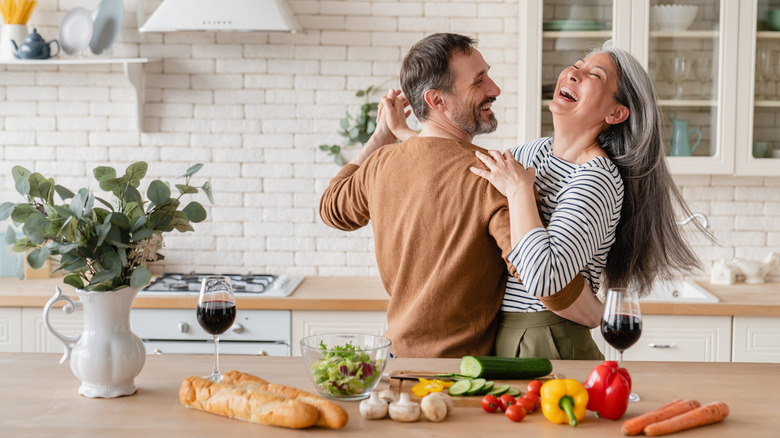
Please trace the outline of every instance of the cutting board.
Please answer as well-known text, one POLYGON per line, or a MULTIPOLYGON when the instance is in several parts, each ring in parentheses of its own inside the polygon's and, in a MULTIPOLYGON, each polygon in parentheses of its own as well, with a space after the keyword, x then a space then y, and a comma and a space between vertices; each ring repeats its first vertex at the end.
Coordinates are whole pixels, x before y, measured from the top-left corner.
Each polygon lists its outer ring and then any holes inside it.
MULTIPOLYGON (((389 389, 398 394, 403 392, 408 393, 412 401, 420 402, 421 399, 414 394, 411 389, 415 384, 419 383, 418 377, 432 379, 436 379, 435 374, 443 374, 447 372, 414 371, 401 370, 390 373, 390 378, 389 389)), ((550 379, 565 378, 563 374, 554 372, 547 376, 535 379, 517 380, 493 379, 495 386, 506 385, 516 388, 521 391, 521 395, 525 395, 528 383, 532 380, 538 380, 545 381, 550 379)), ((452 396, 455 407, 481 407, 481 401, 484 395, 478 395, 474 396, 452 396)))

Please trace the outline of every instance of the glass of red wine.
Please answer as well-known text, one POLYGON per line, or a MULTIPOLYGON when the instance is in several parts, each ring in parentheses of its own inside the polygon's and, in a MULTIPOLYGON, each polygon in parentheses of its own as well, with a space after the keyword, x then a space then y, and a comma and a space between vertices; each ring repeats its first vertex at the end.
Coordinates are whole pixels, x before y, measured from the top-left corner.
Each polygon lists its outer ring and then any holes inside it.
MULTIPOLYGON (((641 335, 642 329, 642 321, 638 296, 635 290, 624 288, 610 288, 607 292, 601 324, 601 332, 606 342, 619 352, 619 366, 622 367, 624 350, 630 347, 637 342, 641 335)), ((629 401, 639 401, 639 395, 631 393, 629 397, 629 401)))
POLYGON ((219 370, 219 335, 223 333, 233 325, 236 315, 236 306, 230 278, 226 276, 209 276, 203 277, 197 305, 197 319, 203 329, 214 336, 214 367, 211 375, 205 377, 216 382, 221 381, 223 375, 219 370))

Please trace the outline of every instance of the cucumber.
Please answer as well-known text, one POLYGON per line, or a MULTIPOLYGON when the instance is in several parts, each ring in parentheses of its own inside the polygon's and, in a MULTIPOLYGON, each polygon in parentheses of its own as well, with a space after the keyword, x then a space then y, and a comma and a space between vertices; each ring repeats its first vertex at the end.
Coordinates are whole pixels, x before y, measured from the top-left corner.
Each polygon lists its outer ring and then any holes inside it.
POLYGON ((521 393, 522 392, 518 389, 513 387, 510 387, 506 393, 515 397, 520 395, 521 393))
POLYGON ((485 385, 486 384, 486 380, 482 378, 477 378, 470 381, 470 389, 463 395, 478 395, 485 385))
POLYGON ((490 392, 493 388, 495 384, 495 382, 491 381, 487 381, 479 393, 479 395, 484 395, 490 392))
POLYGON ((449 395, 455 396, 459 396, 464 395, 470 389, 471 385, 471 380, 459 380, 454 383, 448 390, 449 395))
POLYGON ((548 359, 539 357, 529 358, 514 358, 487 356, 463 356, 460 362, 459 367, 460 374, 474 378, 497 379, 518 379, 518 380, 535 378, 545 376, 552 372, 552 364, 548 359))
POLYGON ((491 389, 488 393, 488 394, 493 395, 497 397, 499 397, 510 390, 510 386, 508 385, 498 385, 491 389))

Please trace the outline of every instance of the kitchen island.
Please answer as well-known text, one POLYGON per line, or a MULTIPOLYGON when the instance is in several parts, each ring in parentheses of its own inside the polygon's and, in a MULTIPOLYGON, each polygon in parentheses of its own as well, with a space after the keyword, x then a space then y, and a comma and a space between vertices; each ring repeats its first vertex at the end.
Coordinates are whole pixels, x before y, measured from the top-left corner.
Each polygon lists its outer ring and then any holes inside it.
MULTIPOLYGON (((342 430, 314 428, 306 430, 290 430, 246 423, 182 407, 178 400, 178 389, 183 379, 190 375, 203 375, 210 371, 213 358, 207 355, 179 356, 148 356, 144 369, 135 381, 139 391, 131 396, 109 399, 91 399, 80 396, 77 391, 79 384, 67 365, 58 365, 60 355, 40 353, 0 353, 0 364, 4 377, 3 389, 0 393, 0 421, 2 436, 15 437, 185 437, 189 438, 242 437, 358 436, 387 437, 467 437, 512 436, 601 438, 623 436, 620 431, 621 422, 599 419, 589 412, 578 428, 550 423, 537 411, 519 423, 513 423, 500 413, 489 414, 477 407, 458 407, 440 424, 423 420, 415 423, 397 423, 388 419, 369 421, 359 417, 358 402, 340 402, 350 414, 349 424, 342 430)), ((780 384, 780 364, 626 362, 635 384, 633 390, 643 398, 640 402, 630 404, 625 419, 646 412, 676 398, 694 398, 703 404, 722 400, 730 407, 730 415, 724 422, 672 435, 688 438, 699 437, 777 437, 780 424, 776 409, 780 384)), ((293 386, 311 392, 316 392, 300 358, 229 356, 221 356, 221 370, 237 369, 260 376, 272 382, 293 386)), ((458 359, 391 359, 385 371, 400 370, 457 371, 458 359)), ((554 374, 583 381, 598 361, 553 361, 554 374)), ((384 378, 377 389, 387 389, 390 380, 384 378)), ((518 381, 518 387, 524 388, 524 381, 518 381)))

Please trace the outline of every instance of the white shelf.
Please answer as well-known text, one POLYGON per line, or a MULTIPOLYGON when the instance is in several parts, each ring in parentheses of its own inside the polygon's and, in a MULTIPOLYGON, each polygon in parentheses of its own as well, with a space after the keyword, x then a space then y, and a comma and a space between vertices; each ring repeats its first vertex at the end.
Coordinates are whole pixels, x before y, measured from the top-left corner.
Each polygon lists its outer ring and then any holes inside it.
POLYGON ((138 130, 142 131, 143 120, 144 86, 144 77, 143 68, 144 64, 158 61, 153 59, 145 58, 52 58, 54 59, 36 60, 24 60, 20 59, 8 60, 0 60, 0 65, 35 66, 64 65, 93 65, 122 64, 124 67, 125 74, 135 91, 136 101, 136 122, 138 130))
POLYGON ((691 31, 650 31, 648 35, 652 38, 688 38, 701 39, 706 38, 717 39, 719 36, 719 31, 715 30, 693 30, 691 31))
POLYGON ((612 30, 581 31, 567 31, 543 31, 541 35, 545 38, 591 38, 608 39, 612 37, 612 30))

